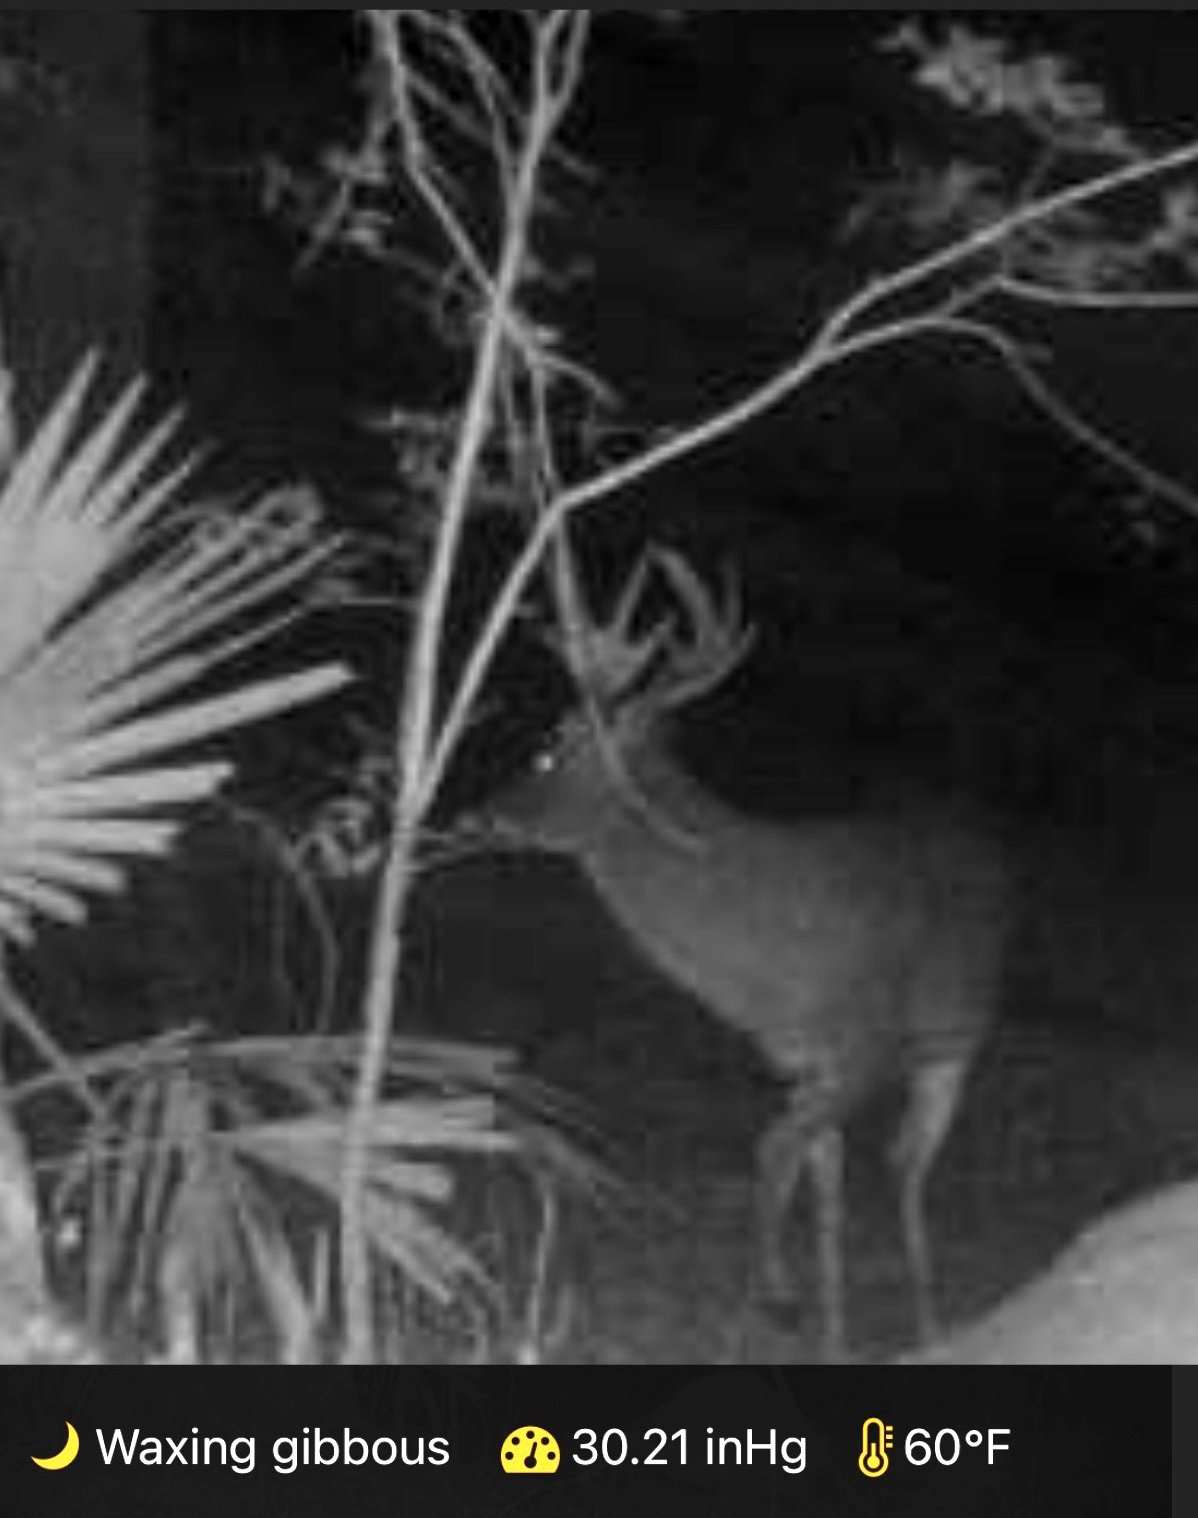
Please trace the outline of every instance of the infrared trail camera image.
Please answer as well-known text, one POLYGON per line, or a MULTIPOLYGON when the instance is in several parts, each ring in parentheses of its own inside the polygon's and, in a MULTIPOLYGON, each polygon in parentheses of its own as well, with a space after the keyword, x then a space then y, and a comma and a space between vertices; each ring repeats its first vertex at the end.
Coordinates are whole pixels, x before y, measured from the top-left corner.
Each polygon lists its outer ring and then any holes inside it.
POLYGON ((0 26, 0 1361, 14 1364, 490 1364, 1123 1363, 1198 1360, 1198 471, 1190 406, 1198 373, 1198 19, 1184 14, 484 11, 4 13, 0 26))

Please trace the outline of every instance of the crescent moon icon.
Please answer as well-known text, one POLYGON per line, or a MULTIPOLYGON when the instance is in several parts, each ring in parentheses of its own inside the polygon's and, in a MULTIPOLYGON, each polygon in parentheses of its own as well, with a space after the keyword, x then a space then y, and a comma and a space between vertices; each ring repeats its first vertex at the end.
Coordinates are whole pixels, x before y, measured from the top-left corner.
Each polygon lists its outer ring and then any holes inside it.
POLYGON ((45 1470, 61 1470, 72 1464, 78 1455, 80 1444, 79 1436, 74 1426, 66 1422, 67 1440, 62 1449, 52 1456, 43 1458, 31 1457, 34 1464, 45 1470))

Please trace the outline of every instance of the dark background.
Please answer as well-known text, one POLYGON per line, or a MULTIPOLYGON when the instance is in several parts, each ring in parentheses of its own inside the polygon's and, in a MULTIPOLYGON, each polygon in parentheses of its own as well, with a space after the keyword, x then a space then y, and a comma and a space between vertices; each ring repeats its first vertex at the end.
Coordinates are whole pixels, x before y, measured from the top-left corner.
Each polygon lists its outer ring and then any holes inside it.
MULTIPOLYGON (((1194 528, 1167 517, 1167 548, 1146 567, 1127 545, 1114 482, 1037 417, 987 358, 946 343, 894 352, 820 381, 741 436, 664 475, 605 513, 595 537, 619 549, 639 543, 647 522, 709 560, 730 553, 746 577, 762 636, 757 658, 733 694, 737 718, 763 729, 726 768, 767 805, 786 807, 800 784, 827 784, 826 740, 861 764, 959 772, 1007 802, 1094 814, 1108 805, 1111 767, 1190 762, 1194 528)), ((382 463, 362 416, 380 403, 421 402, 444 381, 444 357, 368 265, 337 256, 299 275, 295 234, 262 210, 259 169, 267 154, 302 163, 356 126, 358 41, 348 12, 134 12, 98 29, 90 12, 6 14, 0 38, 70 83, 69 110, 8 105, 5 175, 10 341, 32 412, 87 343, 103 343, 120 375, 141 359, 157 380, 161 399, 186 398, 197 433, 220 443, 223 478, 254 482, 312 474, 350 519, 382 463)), ((877 246, 845 243, 835 233, 863 184, 904 148, 942 159, 979 141, 875 46, 899 13, 692 12, 676 27, 617 12, 602 19, 571 140, 595 169, 591 182, 560 185, 561 212, 546 233, 563 266, 588 268, 559 311, 573 349, 616 387, 630 428, 681 422, 710 409, 788 357, 813 320, 887 257, 877 246)), ((1053 343, 1050 376, 1084 412, 1183 480, 1193 474, 1189 399, 1194 379, 1191 319, 1056 317, 1034 336, 1053 343)), ((1006 15, 1003 30, 1030 44, 1067 49, 1150 141, 1178 141, 1192 124, 1188 15, 1006 15)))
MULTIPOLYGON (((734 557, 762 632, 755 661, 727 697, 740 738, 710 761, 748 802, 774 809, 819 803, 826 787, 903 768, 981 789, 1004 804, 1088 822, 1118 806, 1145 766, 1191 773, 1195 528, 1167 520, 1168 547, 1146 566, 1126 539, 1116 483, 1040 420, 987 358, 943 342, 889 353, 822 380, 742 435, 661 476, 608 511, 593 530, 598 550, 633 547, 647 529, 679 538, 704 561, 734 557)), ((546 234, 563 267, 584 261, 594 274, 572 287, 562 313, 572 349, 617 387, 630 427, 679 422, 710 409, 786 358, 810 323, 887 255, 835 238, 859 188, 901 146, 942 158, 977 142, 876 47, 886 14, 691 12, 682 27, 661 28, 619 13, 599 24, 592 71, 571 137, 595 168, 594 183, 559 187, 563 210, 546 234)), ((260 211, 249 170, 268 151, 300 161, 354 118, 353 33, 343 12, 157 15, 148 43, 153 119, 151 363, 250 477, 311 472, 352 513, 354 492, 377 468, 359 418, 379 401, 426 401, 444 361, 373 271, 339 258, 303 278, 290 277, 296 243, 260 211)), ((1190 477, 1194 318, 1054 318, 1039 328, 1024 314, 1019 330, 1054 347, 1050 376, 1086 414, 1183 479, 1190 477)), ((1151 140, 1178 140, 1190 124, 1191 17, 1117 14, 1007 18, 1017 38, 1068 50, 1151 140)))

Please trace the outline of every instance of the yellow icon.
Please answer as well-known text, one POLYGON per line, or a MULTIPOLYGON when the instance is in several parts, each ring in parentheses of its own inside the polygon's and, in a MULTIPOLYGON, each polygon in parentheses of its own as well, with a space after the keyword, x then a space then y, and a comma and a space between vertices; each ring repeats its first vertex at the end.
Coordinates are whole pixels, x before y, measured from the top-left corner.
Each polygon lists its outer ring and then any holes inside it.
POLYGON ((501 1464, 505 1473, 516 1475, 541 1475, 555 1473, 560 1465, 560 1450, 557 1440, 544 1429, 534 1425, 522 1425, 504 1440, 501 1449, 501 1464))
POLYGON ((74 1426, 67 1421, 67 1439, 62 1449, 52 1456, 43 1458, 31 1457, 34 1464, 45 1470, 61 1470, 71 1465, 77 1457, 80 1446, 79 1436, 74 1426))
POLYGON ((893 1447, 893 1427, 884 1424, 880 1418, 872 1417, 865 1419, 862 1426, 862 1448, 857 1464, 862 1475, 871 1478, 880 1477, 888 1471, 890 1462, 888 1452, 893 1447))

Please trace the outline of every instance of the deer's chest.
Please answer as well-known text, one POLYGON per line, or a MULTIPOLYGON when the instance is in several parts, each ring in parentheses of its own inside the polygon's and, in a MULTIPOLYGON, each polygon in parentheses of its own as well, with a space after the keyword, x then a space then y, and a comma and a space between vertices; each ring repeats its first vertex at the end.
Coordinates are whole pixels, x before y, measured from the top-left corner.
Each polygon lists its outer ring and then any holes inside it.
POLYGON ((588 861, 588 874, 607 908, 645 960, 723 1020, 747 1033, 777 1062, 788 1064, 814 1046, 833 1048, 848 1034, 877 1043, 896 1029, 895 1005, 901 989, 908 934, 902 903, 847 874, 830 869, 804 873, 767 850, 718 853, 714 848, 698 853, 666 847, 631 860, 615 848, 588 861))

